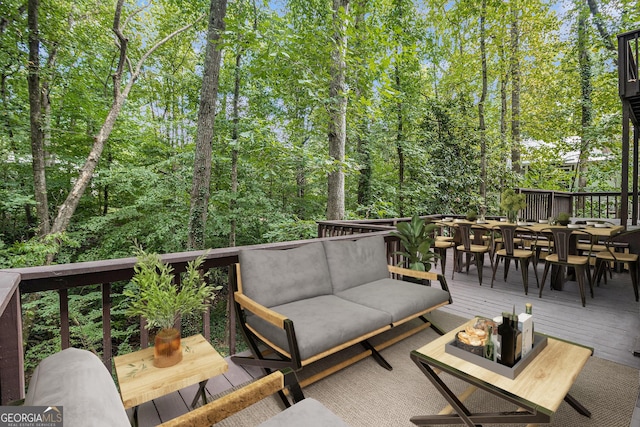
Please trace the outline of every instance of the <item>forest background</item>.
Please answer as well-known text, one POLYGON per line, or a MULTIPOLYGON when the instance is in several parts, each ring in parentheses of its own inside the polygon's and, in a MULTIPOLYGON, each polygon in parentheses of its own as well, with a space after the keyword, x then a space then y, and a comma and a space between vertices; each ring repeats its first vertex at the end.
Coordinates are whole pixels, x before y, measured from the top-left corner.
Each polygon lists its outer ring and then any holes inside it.
MULTIPOLYGON (((375 0, 210 0, 100 1, 92 0, 2 0, 0 12, 0 268, 130 257, 135 241, 149 251, 163 253, 314 237, 318 219, 403 217, 415 214, 462 213, 485 206, 488 214, 498 214, 501 190, 516 187, 593 191, 620 190, 621 108, 617 87, 617 34, 640 27, 640 8, 634 0, 375 0), (560 167, 565 153, 577 152, 578 167, 570 172, 560 167), (599 155, 597 163, 588 161, 593 152, 599 155)), ((40 354, 57 346, 43 338, 55 329, 55 318, 23 301, 25 313, 42 316, 41 327, 25 337, 40 354)), ((78 295, 78 325, 90 325, 100 295, 78 295)), ((71 338, 99 348, 99 328, 83 327, 71 338)), ((125 348, 135 333, 123 319, 113 323, 125 348)))

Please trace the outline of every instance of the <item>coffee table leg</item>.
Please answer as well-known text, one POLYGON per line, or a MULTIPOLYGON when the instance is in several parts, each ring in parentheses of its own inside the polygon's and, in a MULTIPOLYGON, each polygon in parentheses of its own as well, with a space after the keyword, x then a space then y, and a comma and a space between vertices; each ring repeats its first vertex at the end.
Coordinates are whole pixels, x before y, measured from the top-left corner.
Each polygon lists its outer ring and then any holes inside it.
POLYGON ((204 380, 199 383, 199 387, 198 391, 194 397, 193 402, 192 400, 191 407, 194 409, 196 405, 199 398, 203 399, 202 400, 202 404, 205 405, 207 402, 205 386, 206 386, 208 380, 204 380))
POLYGON ((579 413, 587 417, 591 418, 591 414, 589 410, 587 409, 571 395, 567 394, 564 399, 567 403, 579 413))
MULTIPOLYGON (((462 421, 469 427, 476 427, 469 417, 471 413, 435 372, 429 365, 419 362, 418 366, 428 378, 456 412, 462 421)), ((411 421, 417 424, 418 418, 420 417, 414 417, 411 421)))
POLYGON ((521 409, 517 411, 490 413, 471 413, 431 367, 421 359, 412 353, 411 358, 446 400, 456 413, 452 414, 445 414, 418 416, 411 417, 410 421, 419 426, 427 426, 435 424, 464 424, 470 427, 481 426, 482 424, 513 423, 519 424, 526 423, 550 423, 550 414, 537 410, 506 394, 497 393, 491 387, 487 388, 481 382, 475 381, 466 375, 454 371, 448 373, 470 384, 495 395, 508 402, 516 405, 521 409))
POLYGON ((138 410, 139 406, 135 406, 133 409, 133 418, 131 422, 133 427, 138 427, 139 423, 138 422, 138 410))

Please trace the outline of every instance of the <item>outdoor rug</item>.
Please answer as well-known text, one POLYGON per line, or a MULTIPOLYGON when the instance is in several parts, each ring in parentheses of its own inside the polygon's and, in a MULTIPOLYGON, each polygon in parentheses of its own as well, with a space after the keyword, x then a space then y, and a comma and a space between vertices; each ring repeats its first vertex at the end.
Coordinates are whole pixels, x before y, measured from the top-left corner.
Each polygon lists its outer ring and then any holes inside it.
MULTIPOLYGON (((438 337, 433 330, 427 329, 380 352, 393 367, 391 372, 381 367, 370 357, 313 384, 303 390, 306 397, 312 397, 321 402, 353 427, 379 427, 415 426, 409 421, 412 416, 436 414, 446 406, 446 401, 438 392, 409 357, 411 351, 438 337)), ((636 369, 592 356, 571 389, 570 394, 591 411, 592 417, 588 418, 579 414, 565 402, 552 419, 551 426, 566 427, 628 427, 637 401, 640 383, 640 372, 636 369)), ((277 397, 269 397, 220 423, 215 426, 254 426, 283 410, 277 397)), ((477 391, 464 403, 473 411, 512 411, 515 407, 483 391, 477 391)), ((438 312, 431 316, 433 320, 446 330, 450 330, 463 323, 465 319, 446 313, 438 312)), ((352 350, 348 350, 305 368, 301 378, 307 377, 323 367, 342 359, 352 350)), ((466 383, 447 375, 441 376, 456 393, 466 389, 466 383)), ((390 331, 386 334, 397 333, 390 331)))

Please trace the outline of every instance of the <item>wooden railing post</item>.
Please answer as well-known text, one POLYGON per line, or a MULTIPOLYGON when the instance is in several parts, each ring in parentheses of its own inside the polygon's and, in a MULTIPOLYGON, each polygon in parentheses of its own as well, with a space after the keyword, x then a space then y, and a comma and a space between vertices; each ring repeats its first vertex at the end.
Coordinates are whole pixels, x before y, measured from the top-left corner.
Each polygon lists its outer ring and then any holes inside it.
POLYGON ((5 405, 12 401, 23 399, 25 395, 24 359, 22 337, 22 323, 20 297, 19 289, 20 275, 13 273, 0 273, 0 325, 3 325, 0 329, 0 404, 5 405))

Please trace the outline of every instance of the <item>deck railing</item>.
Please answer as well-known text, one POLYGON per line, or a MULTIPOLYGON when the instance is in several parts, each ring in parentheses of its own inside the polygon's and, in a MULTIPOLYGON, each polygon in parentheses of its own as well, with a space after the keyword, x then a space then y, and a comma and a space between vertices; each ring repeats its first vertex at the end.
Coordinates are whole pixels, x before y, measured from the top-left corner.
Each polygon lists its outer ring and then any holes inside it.
MULTIPOLYGON (((0 372, 0 405, 24 398, 25 384, 21 306, 20 301, 24 295, 36 292, 57 292, 59 296, 60 325, 61 348, 70 347, 71 335, 68 289, 99 285, 102 292, 102 315, 103 327, 102 358, 107 368, 111 371, 113 355, 111 325, 111 300, 115 297, 113 283, 130 280, 134 273, 135 257, 91 262, 14 269, 0 270, 0 372)), ((168 254, 162 256, 163 261, 171 265, 177 274, 184 271, 187 263, 204 254, 205 259, 203 269, 223 268, 228 274, 229 280, 233 280, 233 264, 237 263, 239 251, 247 248, 286 249, 299 246, 312 240, 302 240, 277 243, 168 254)), ((229 353, 235 353, 235 314, 230 303, 229 332, 229 353)), ((390 262, 394 262, 398 248, 398 240, 383 231, 387 245, 387 250, 390 262)), ((362 235, 352 234, 313 240, 327 240, 357 239, 371 234, 363 231, 362 235)), ((148 346, 148 332, 141 321, 140 330, 141 347, 148 346)), ((208 313, 203 320, 203 335, 210 339, 208 313)))
MULTIPOLYGON (((577 193, 554 191, 526 189, 518 189, 520 193, 527 194, 527 208, 520 214, 521 218, 538 220, 556 216, 561 212, 568 212, 572 217, 583 218, 598 218, 610 220, 620 220, 622 209, 622 197, 620 192, 583 192, 577 193)), ((632 209, 631 200, 627 212, 631 215, 639 210, 632 209)), ((627 219, 635 223, 638 219, 631 216, 627 219)))

